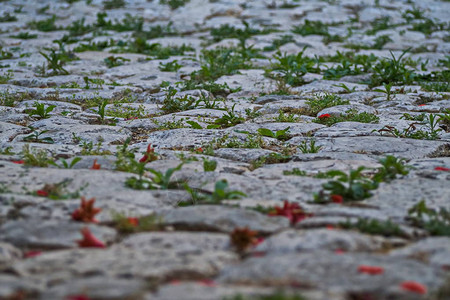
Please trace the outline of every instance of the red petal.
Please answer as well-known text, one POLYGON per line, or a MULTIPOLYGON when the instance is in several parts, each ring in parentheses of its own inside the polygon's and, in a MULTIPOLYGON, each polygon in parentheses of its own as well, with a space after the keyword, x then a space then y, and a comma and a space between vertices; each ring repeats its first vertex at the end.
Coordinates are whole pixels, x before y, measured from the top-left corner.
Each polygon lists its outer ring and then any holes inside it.
POLYGON ((329 114, 323 114, 317 117, 320 119, 327 118, 331 117, 331 115, 329 114))
POLYGON ((97 170, 101 168, 101 165, 97 163, 97 159, 95 159, 93 163, 93 164, 90 169, 94 169, 97 170))
POLYGON ((384 272, 384 268, 376 266, 360 265, 358 268, 358 272, 363 273, 369 274, 372 275, 378 275, 383 273, 384 272))
POLYGON ((413 292, 420 294, 426 294, 427 292, 427 287, 417 282, 413 281, 405 281, 401 283, 400 286, 403 290, 413 292))
POLYGON ((127 219, 128 223, 133 226, 135 227, 139 225, 139 220, 138 218, 130 217, 128 218, 127 219))
POLYGON ((42 190, 38 190, 37 192, 36 190, 36 195, 44 197, 48 197, 48 195, 49 195, 47 191, 42 190))
POLYGON ((12 161, 12 163, 19 164, 23 164, 26 162, 23 160, 19 160, 17 161, 12 161))
POLYGON ((335 194, 331 195, 330 194, 330 198, 333 203, 337 203, 339 204, 343 203, 343 196, 335 194))
POLYGON ((29 258, 41 255, 42 253, 42 251, 29 251, 24 253, 24 258, 29 258))
POLYGON ((77 241, 78 245, 81 247, 89 247, 100 248, 104 248, 106 247, 104 243, 98 239, 90 232, 89 228, 85 227, 80 231, 83 236, 83 240, 77 241))
POLYGON ((435 167, 435 169, 433 170, 440 171, 448 171, 446 172, 450 171, 450 168, 442 167, 435 167))

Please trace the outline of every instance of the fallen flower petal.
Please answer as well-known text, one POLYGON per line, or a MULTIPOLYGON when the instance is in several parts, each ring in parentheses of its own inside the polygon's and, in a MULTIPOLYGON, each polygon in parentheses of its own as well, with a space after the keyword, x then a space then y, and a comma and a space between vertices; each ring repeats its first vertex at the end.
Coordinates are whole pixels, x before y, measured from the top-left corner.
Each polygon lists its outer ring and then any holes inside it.
POLYGON ((81 203, 79 208, 75 210, 72 214, 72 219, 76 221, 87 222, 97 223, 99 222, 95 219, 95 215, 99 213, 101 210, 101 208, 95 208, 94 206, 95 198, 91 198, 90 200, 86 200, 85 197, 81 197, 81 203))
POLYGON ((420 106, 425 106, 427 104, 419 104, 421 105, 417 105, 420 106))
POLYGON ((323 114, 318 116, 319 119, 329 118, 332 116, 329 114, 323 114))
POLYGON ((258 245, 259 241, 257 237, 256 238, 257 233, 256 231, 252 231, 247 227, 243 228, 235 228, 231 234, 230 235, 230 242, 236 250, 240 251, 241 252, 252 246, 258 245))
POLYGON ((427 292, 427 287, 422 284, 415 281, 405 281, 401 283, 400 286, 403 290, 413 292, 420 294, 426 294, 427 292))
POLYGON ((445 171, 449 172, 450 170, 450 168, 442 167, 435 167, 434 170, 439 171, 445 171))
POLYGON ((103 242, 98 239, 90 232, 89 228, 85 227, 80 230, 80 231, 83 236, 83 239, 78 241, 77 242, 79 246, 80 247, 87 248, 91 247, 96 248, 105 248, 106 246, 103 242))
POLYGON ((23 164, 26 162, 23 160, 19 160, 17 161, 11 161, 12 163, 19 164, 23 164))
POLYGON ((153 161, 157 159, 157 157, 155 153, 154 152, 154 148, 151 147, 151 144, 149 144, 147 148, 146 152, 143 157, 138 161, 141 163, 145 163, 153 161))
POLYGON ((345 252, 345 251, 341 249, 338 249, 334 251, 336 255, 337 254, 340 255, 340 254, 344 254, 345 252))
POLYGON ((296 203, 289 203, 286 199, 283 203, 283 207, 275 206, 274 208, 275 210, 269 213, 269 216, 284 216, 288 218, 291 222, 292 226, 304 219, 312 216, 312 214, 306 213, 304 211, 300 205, 296 203))
POLYGON ((129 224, 135 227, 137 227, 139 224, 139 219, 134 217, 128 217, 127 220, 129 224))
POLYGON ((331 194, 333 195, 330 195, 330 198, 333 203, 335 203, 342 204, 344 200, 343 196, 335 194, 331 194))
POLYGON ((97 163, 97 159, 95 159, 93 163, 93 164, 90 169, 99 170, 101 167, 101 165, 97 163))
POLYGON ((49 193, 47 191, 43 190, 37 190, 36 193, 36 195, 43 197, 48 197, 49 195, 49 193))
POLYGON ((24 253, 24 258, 30 258, 38 256, 42 254, 42 251, 38 251, 36 250, 34 251, 28 251, 24 253))
POLYGON ((358 272, 363 273, 369 274, 372 275, 378 275, 383 273, 384 272, 384 268, 376 266, 362 265, 361 264, 358 268, 358 272))

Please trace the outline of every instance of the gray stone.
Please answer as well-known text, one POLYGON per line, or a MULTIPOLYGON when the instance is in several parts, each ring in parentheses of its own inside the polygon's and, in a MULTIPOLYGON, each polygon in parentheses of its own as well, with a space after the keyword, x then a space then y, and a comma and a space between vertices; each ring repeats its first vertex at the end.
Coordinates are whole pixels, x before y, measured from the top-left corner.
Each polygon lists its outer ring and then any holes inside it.
POLYGON ((288 220, 284 218, 267 216, 255 211, 229 207, 206 205, 183 207, 168 211, 161 214, 165 224, 172 225, 178 228, 197 230, 204 230, 224 232, 231 232, 236 228, 240 228, 247 227, 252 230, 258 231, 262 234, 272 233, 289 226, 288 220))
POLYGON ((334 251, 339 250, 350 252, 358 251, 359 252, 370 252, 381 248, 382 245, 381 240, 355 232, 334 229, 313 229, 309 230, 287 230, 271 236, 251 250, 257 253, 262 252, 268 254, 276 253, 280 255, 295 252, 310 252, 324 250, 334 251))
POLYGON ((49 249, 67 248, 78 247, 76 240, 81 240, 82 236, 80 232, 82 228, 87 226, 95 236, 106 243, 113 241, 116 236, 115 230, 109 228, 92 225, 88 225, 80 222, 71 222, 60 220, 27 219, 25 220, 10 221, 4 224, 0 228, 0 239, 8 242, 18 247, 38 248, 49 249))
POLYGON ((275 254, 248 259, 241 264, 228 267, 223 270, 218 278, 218 283, 270 286, 281 286, 296 283, 306 286, 320 288, 321 290, 360 293, 370 293, 386 297, 401 293, 400 284, 404 281, 411 280, 424 284, 431 291, 435 290, 443 284, 442 276, 443 272, 437 269, 412 260, 380 255, 360 254, 338 254, 319 251, 314 253, 292 254, 279 255, 275 254), (384 271, 382 275, 371 275, 358 272, 358 266, 365 265, 382 267, 384 271))
POLYGON ((72 281, 57 285, 45 290, 40 296, 41 300, 50 299, 66 299, 70 296, 82 295, 91 299, 140 299, 145 292, 147 285, 145 281, 140 279, 118 279, 106 277, 95 277, 90 276, 89 278, 85 278, 75 279, 72 281))
POLYGON ((446 270, 450 269, 450 241, 448 237, 430 237, 409 245, 403 248, 394 250, 390 252, 391 256, 395 257, 416 259, 423 262, 431 264, 446 270))
MULTIPOLYGON (((440 146, 445 144, 445 142, 413 139, 409 139, 375 136, 362 136, 358 137, 344 137, 321 139, 316 141, 316 146, 321 146, 321 152, 348 152, 369 154, 382 156, 391 155, 406 158, 422 158, 428 156, 440 146)), ((287 142, 292 145, 300 144, 301 138, 295 137, 287 142)))

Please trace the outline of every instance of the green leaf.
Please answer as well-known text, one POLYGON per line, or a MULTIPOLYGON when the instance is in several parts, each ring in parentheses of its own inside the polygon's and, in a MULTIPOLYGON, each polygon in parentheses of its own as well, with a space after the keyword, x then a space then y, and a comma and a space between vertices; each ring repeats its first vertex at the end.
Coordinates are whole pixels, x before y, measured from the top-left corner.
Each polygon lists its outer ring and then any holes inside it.
POLYGON ((268 137, 276 138, 276 134, 272 131, 270 129, 264 128, 259 128, 257 131, 260 135, 268 137))
POLYGON ((198 123, 194 121, 187 121, 185 122, 193 127, 191 128, 198 129, 203 129, 201 125, 198 123))

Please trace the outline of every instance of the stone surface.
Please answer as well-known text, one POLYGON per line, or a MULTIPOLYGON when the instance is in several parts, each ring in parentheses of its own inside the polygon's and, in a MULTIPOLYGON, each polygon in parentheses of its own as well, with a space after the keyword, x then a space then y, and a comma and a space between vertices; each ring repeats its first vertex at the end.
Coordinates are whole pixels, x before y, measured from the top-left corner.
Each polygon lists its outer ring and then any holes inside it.
POLYGON ((236 228, 242 228, 246 227, 264 234, 272 233, 289 226, 287 219, 283 218, 265 216, 257 212, 249 210, 244 210, 219 206, 205 205, 196 207, 196 206, 180 208, 161 214, 165 223, 178 227, 188 229, 220 231, 221 232, 231 232, 236 228))
POLYGON ((0 299, 68 299, 72 296, 93 299, 260 299, 262 295, 273 296, 278 289, 313 300, 375 299, 379 300, 450 299, 448 220, 432 221, 443 230, 441 237, 429 228, 430 216, 424 213, 421 221, 412 219, 409 210, 423 200, 429 210, 449 210, 450 154, 448 59, 450 48, 448 29, 450 2, 441 0, 406 1, 330 0, 305 1, 287 0, 241 1, 184 0, 180 1, 109 0, 101 1, 0 0, 0 299), (358 187, 347 179, 338 190, 334 174, 348 173, 360 167, 366 168, 360 176, 373 181, 389 155, 398 161, 385 165, 392 180, 384 180, 363 199, 350 199, 349 193, 358 187), (348 111, 372 113, 379 119, 370 123, 347 121, 329 125, 316 119, 323 114, 343 117, 348 111), (70 215, 80 207, 80 198, 95 199, 97 225, 75 222, 70 215), (78 249, 81 227, 88 226, 99 239, 107 243, 107 249, 78 249), (237 235, 229 236, 237 227, 257 231, 257 238, 241 237, 248 245, 242 252, 236 247, 237 235), (427 295, 404 291, 399 284, 413 280, 427 286, 427 295), (358 273, 359 265, 384 267, 383 275, 358 273), (310 216, 293 225, 289 218, 298 211, 297 205, 310 216), (389 220, 400 229, 391 237, 382 225, 389 220), (286 136, 260 135, 262 128, 275 132, 289 128, 286 136), (361 219, 381 223, 368 229, 357 225, 361 219), (394 175, 404 163, 409 174, 394 175), (342 223, 354 224, 358 228, 344 229, 342 223), (210 194, 217 201, 201 203, 210 194), (241 199, 227 199, 238 191, 241 199), (317 204, 318 194, 325 203, 317 204), (433 295, 440 288, 441 298, 433 295))

